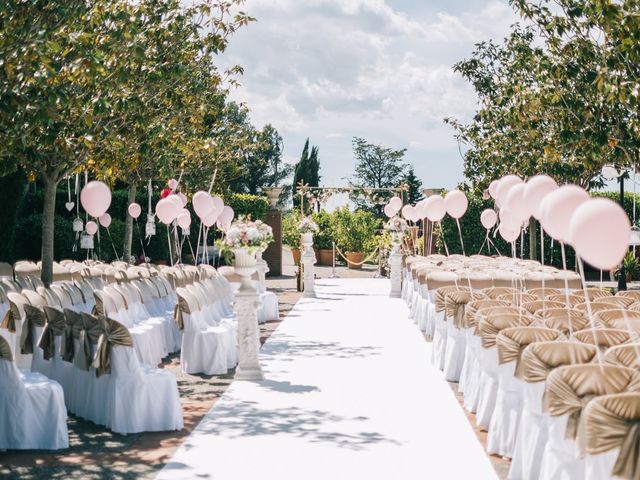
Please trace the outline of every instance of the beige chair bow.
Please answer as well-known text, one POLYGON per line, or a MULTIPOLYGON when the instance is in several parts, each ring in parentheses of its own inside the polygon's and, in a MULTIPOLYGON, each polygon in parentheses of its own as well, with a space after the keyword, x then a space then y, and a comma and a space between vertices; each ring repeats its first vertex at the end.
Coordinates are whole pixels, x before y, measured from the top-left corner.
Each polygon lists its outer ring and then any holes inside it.
POLYGON ((565 306, 568 304, 570 307, 584 302, 584 297, 578 295, 561 293, 559 294, 548 295, 547 300, 561 303, 565 306))
POLYGON ((13 357, 11 349, 8 343, 4 337, 0 336, 0 359, 4 359, 9 361, 13 361, 13 357))
POLYGON ((611 473, 612 477, 634 480, 640 478, 640 393, 632 392, 624 392, 599 397, 590 402, 585 409, 583 416, 581 428, 584 432, 586 453, 596 455, 618 448, 619 452, 611 473))
POLYGON ((500 295, 497 297, 498 299, 511 302, 513 305, 522 306, 523 304, 532 302, 537 300, 536 296, 523 292, 519 292, 517 293, 513 293, 500 295))
POLYGON ((104 332, 104 324, 96 316, 83 312, 80 313, 83 324, 83 328, 80 332, 79 341, 80 351, 75 353, 74 358, 74 366, 82 370, 89 371, 93 361, 92 345, 98 343, 100 337, 104 332))
POLYGON ((445 307, 446 317, 453 317, 453 325, 457 328, 464 328, 465 320, 465 313, 467 304, 472 301, 484 298, 487 298, 482 292, 469 290, 456 290, 445 293, 445 307))
POLYGON ((499 364, 503 364, 515 361, 516 363, 514 374, 515 378, 522 378, 523 374, 521 358, 524 349, 530 344, 536 342, 553 341, 563 339, 564 335, 559 331, 541 327, 510 327, 500 331, 496 337, 496 342, 498 353, 498 358, 499 364))
POLYGON ((554 302, 542 299, 536 299, 538 300, 528 301, 523 303, 522 306, 523 308, 532 314, 537 314, 542 316, 545 310, 555 308, 563 308, 564 305, 558 302, 554 302))
MULTIPOLYGON (((564 316, 557 315, 544 318, 544 324, 546 327, 561 331, 563 334, 568 335, 580 331, 589 327, 590 323, 588 319, 580 315, 567 315, 567 311, 563 309, 564 311, 564 316)), ((598 322, 596 326, 601 326, 598 322)))
POLYGON ((551 288, 544 286, 546 287, 532 288, 528 289, 526 292, 537 297, 542 300, 546 298, 551 295, 561 294, 561 290, 555 288, 551 288))
POLYGON ((465 310, 465 328, 470 328, 476 326, 476 313, 480 310, 489 309, 497 307, 509 306, 509 303, 501 300, 498 300, 486 298, 481 300, 475 300, 468 303, 465 310))
POLYGON ((63 312, 56 308, 45 306, 43 308, 46 321, 42 335, 37 345, 43 350, 43 359, 48 360, 54 357, 56 348, 55 337, 62 336, 61 351, 65 352, 71 342, 70 348, 73 349, 73 342, 72 338, 67 340, 67 336, 71 336, 71 329, 67 327, 66 319, 63 312))
POLYGON ((543 401, 546 409, 551 416, 569 415, 566 433, 566 438, 576 439, 579 451, 584 452, 584 436, 579 431, 580 417, 585 406, 595 397, 628 391, 640 391, 640 373, 630 368, 611 365, 586 364, 559 367, 550 373, 547 379, 543 401))
POLYGON ((40 308, 28 304, 24 304, 25 319, 20 340, 20 352, 25 355, 34 353, 33 351, 35 340, 33 337, 33 327, 44 327, 46 324, 46 317, 44 311, 40 308))
POLYGON ((99 338, 96 351, 93 362, 93 366, 96 370, 97 377, 111 373, 111 356, 113 346, 120 346, 133 347, 133 343, 132 338, 127 328, 117 321, 104 317, 99 317, 100 322, 104 325, 104 331, 99 338))
POLYGON ((604 310, 597 313, 596 317, 605 327, 629 330, 636 333, 640 333, 640 312, 636 311, 629 311, 614 309, 612 310, 604 310))
POLYGON ((604 361, 607 363, 615 365, 620 365, 635 369, 640 371, 640 343, 634 343, 632 344, 628 344, 612 346, 605 352, 604 361))
POLYGON ((62 350, 62 358, 66 361, 75 363, 75 359, 76 353, 74 340, 78 340, 78 345, 82 348, 81 338, 84 327, 82 316, 79 312, 66 308, 63 311, 67 326, 68 336, 65 340, 62 350))
POLYGON ((177 303, 174 312, 174 318, 180 330, 184 330, 184 320, 183 315, 190 315, 199 309, 199 303, 194 295, 185 288, 181 287, 176 290, 177 303))
POLYGON ((499 333, 506 328, 530 325, 534 320, 532 316, 514 313, 506 313, 500 314, 492 312, 485 317, 478 321, 478 331, 481 337, 482 343, 482 347, 486 349, 493 348, 496 344, 496 338, 499 333))
MULTIPOLYGON (((497 299, 503 295, 517 295, 520 290, 510 287, 491 287, 493 288, 486 289, 482 292, 488 297, 492 299, 497 299)), ((506 300, 509 301, 511 300, 506 300)))
POLYGON ((521 361, 524 380, 529 383, 535 383, 545 381, 550 372, 556 368, 566 365, 581 364, 589 363, 596 357, 597 351, 596 347, 592 345, 570 341, 549 341, 545 342, 538 342, 532 343, 525 348, 523 352, 521 361))
POLYGON ((629 342, 631 338, 631 333, 625 330, 609 328, 597 328, 595 329, 588 328, 574 333, 573 338, 581 342, 598 346, 600 349, 605 350, 615 345, 623 344, 629 342))

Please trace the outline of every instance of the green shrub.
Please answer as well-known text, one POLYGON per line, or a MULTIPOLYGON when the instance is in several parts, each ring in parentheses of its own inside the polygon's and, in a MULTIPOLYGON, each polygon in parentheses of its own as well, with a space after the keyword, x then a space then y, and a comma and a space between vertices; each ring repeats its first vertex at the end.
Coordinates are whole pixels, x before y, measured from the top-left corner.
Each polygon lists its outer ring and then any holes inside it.
POLYGON ((314 235, 314 247, 318 249, 332 249, 333 245, 332 244, 335 238, 334 220, 332 215, 325 211, 319 211, 311 216, 320 229, 314 235))
POLYGON ((243 216, 249 216, 254 220, 265 220, 270 207, 269 200, 265 197, 250 194, 238 193, 233 193, 224 197, 225 204, 229 205, 234 210, 236 217, 243 216))
POLYGON ((367 242, 375 236, 376 232, 381 226, 381 221, 370 212, 362 210, 351 212, 348 206, 341 207, 343 208, 336 209, 333 213, 336 242, 339 248, 345 252, 357 252, 370 253, 373 247, 367 242))
POLYGON ((300 235, 297 230, 297 226, 300 220, 301 215, 298 209, 295 209, 283 216, 282 223, 282 234, 283 244, 285 244, 292 248, 300 248, 300 235))

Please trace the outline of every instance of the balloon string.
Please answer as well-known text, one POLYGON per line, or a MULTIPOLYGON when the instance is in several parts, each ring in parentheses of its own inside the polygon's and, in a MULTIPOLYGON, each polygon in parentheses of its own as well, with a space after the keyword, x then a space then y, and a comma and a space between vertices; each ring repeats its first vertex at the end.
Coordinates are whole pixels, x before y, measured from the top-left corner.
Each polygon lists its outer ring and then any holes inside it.
POLYGON ((210 195, 213 188, 213 184, 214 185, 217 174, 217 172, 218 168, 216 166, 216 168, 214 171, 211 182, 209 188, 208 192, 210 195))
POLYGON ((447 256, 449 256, 449 252, 445 237, 443 228, 441 222, 438 222, 438 223, 440 230, 445 250, 447 256))
MULTIPOLYGON (((582 259, 577 257, 582 286, 585 294, 585 301, 589 318, 590 325, 590 329, 593 337, 594 345, 597 347, 598 345, 595 320, 591 305, 591 301, 588 294, 582 259)), ((601 348, 596 348, 597 359, 599 364, 602 365, 603 360, 602 355, 601 348)), ((569 325, 571 328, 571 319, 569 319, 569 325)))
POLYGON ((111 236, 109 227, 106 227, 106 228, 111 245, 113 249, 116 260, 119 261, 120 259, 120 258, 116 250, 116 248, 113 241, 112 236, 111 236))
POLYGON ((146 257, 146 253, 144 247, 144 242, 143 242, 139 227, 139 225, 137 219, 134 219, 136 227, 138 233, 139 241, 141 245, 143 255, 145 263, 147 263, 146 257))
MULTIPOLYGON (((571 337, 573 334, 572 323, 570 313, 571 308, 569 300, 569 290, 567 274, 566 261, 566 257, 565 246, 563 242, 560 242, 561 252, 563 267, 563 272, 565 288, 565 294, 567 314, 569 322, 568 321, 569 333, 571 337)), ((588 295, 585 288, 585 297, 589 296, 588 295)))
MULTIPOLYGON (((487 242, 489 234, 489 230, 486 230, 486 234, 482 244, 478 252, 478 255, 480 255, 483 250, 484 247, 487 242)), ((488 247, 489 255, 490 253, 490 248, 488 247)))
POLYGON ((464 244, 463 239, 461 232, 461 228, 460 223, 458 218, 456 218, 456 222, 460 240, 461 243, 462 253, 466 256, 464 244))
POLYGON ((171 265, 172 267, 174 266, 173 255, 171 251, 172 249, 171 245, 171 241, 170 234, 169 225, 167 225, 166 229, 167 233, 167 237, 169 252, 171 265))

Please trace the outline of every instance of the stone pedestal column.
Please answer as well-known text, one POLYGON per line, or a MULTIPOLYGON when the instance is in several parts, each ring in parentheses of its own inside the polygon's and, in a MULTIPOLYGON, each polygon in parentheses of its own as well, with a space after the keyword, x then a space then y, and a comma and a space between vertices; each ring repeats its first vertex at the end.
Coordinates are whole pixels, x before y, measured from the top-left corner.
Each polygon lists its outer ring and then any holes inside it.
POLYGON ((259 340, 257 311, 260 305, 258 291, 252 286, 251 277, 256 270, 256 261, 255 254, 249 254, 245 249, 238 249, 234 251, 235 257, 235 272, 239 274, 242 279, 240 288, 235 295, 234 308, 238 316, 238 336, 239 360, 234 379, 251 381, 262 380, 264 376, 258 360, 259 340))
POLYGON ((263 252, 261 250, 257 255, 257 268, 259 288, 259 293, 265 292, 266 288, 266 275, 270 270, 267 262, 262 257, 263 252))
POLYGON ((304 286, 303 297, 310 298, 316 298, 314 283, 315 284, 314 264, 316 263, 315 253, 313 247, 313 236, 310 234, 302 234, 301 243, 304 248, 301 258, 301 262, 303 269, 303 284, 304 286))
POLYGON ((278 203, 279 197, 282 191, 281 187, 265 187, 263 189, 269 200, 270 204, 270 209, 264 222, 272 228, 274 239, 265 251, 263 256, 268 266, 267 272, 272 276, 282 276, 282 213, 278 208, 278 203))
POLYGON ((390 297, 395 298, 401 297, 402 287, 402 255, 397 246, 394 246, 389 258, 391 287, 390 297))

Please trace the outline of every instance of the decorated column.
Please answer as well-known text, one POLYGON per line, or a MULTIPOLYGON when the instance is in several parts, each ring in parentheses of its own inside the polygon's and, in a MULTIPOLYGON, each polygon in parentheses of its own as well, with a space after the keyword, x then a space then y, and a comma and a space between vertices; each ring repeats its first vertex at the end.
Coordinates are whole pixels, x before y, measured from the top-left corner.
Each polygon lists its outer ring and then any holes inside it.
POLYGON ((252 276, 259 269, 258 258, 260 254, 273 239, 272 231, 269 226, 260 221, 252 222, 241 218, 226 228, 224 237, 220 243, 221 249, 231 251, 234 256, 234 270, 241 278, 241 286, 235 295, 234 308, 238 317, 238 366, 236 372, 236 379, 251 381, 260 380, 264 378, 263 372, 259 363, 258 354, 260 346, 258 320, 257 312, 260 305, 259 293, 253 285, 252 276))
POLYGON ((234 264, 236 274, 241 275, 241 288, 236 292, 234 305, 238 318, 238 333, 239 361, 235 378, 239 380, 246 380, 251 381, 262 380, 264 376, 258 359, 259 343, 257 311, 260 305, 258 291, 254 288, 251 278, 257 267, 256 252, 251 252, 245 248, 232 249, 236 260, 234 264))
POLYGON ((269 267, 267 263, 263 257, 264 250, 257 251, 257 268, 259 288, 259 293, 263 293, 266 289, 266 274, 270 271, 269 267))
POLYGON ((391 235, 391 250, 389 256, 389 267, 391 287, 390 297, 395 298, 401 297, 402 291, 402 262, 403 256, 401 248, 403 237, 407 229, 407 225, 406 221, 396 214, 394 209, 385 208, 385 213, 391 217, 385 226, 391 235))
POLYGON ((298 225, 298 231, 301 235, 301 244, 303 247, 303 251, 300 262, 303 269, 303 286, 304 284, 303 296, 309 298, 315 298, 315 290, 314 286, 315 280, 314 266, 316 262, 315 253, 313 247, 313 233, 318 232, 318 226, 310 217, 303 217, 298 225))

